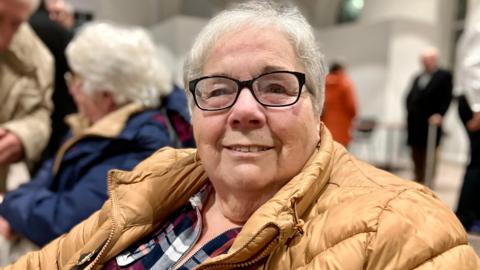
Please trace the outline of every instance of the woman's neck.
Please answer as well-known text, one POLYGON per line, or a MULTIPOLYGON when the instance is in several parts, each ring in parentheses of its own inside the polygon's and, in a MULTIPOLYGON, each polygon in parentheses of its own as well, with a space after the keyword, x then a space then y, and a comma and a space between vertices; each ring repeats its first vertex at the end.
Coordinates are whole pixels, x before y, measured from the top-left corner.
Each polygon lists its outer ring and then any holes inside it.
POLYGON ((221 205, 217 197, 216 193, 214 189, 208 194, 208 198, 202 210, 202 230, 200 235, 196 243, 191 247, 189 252, 183 256, 177 263, 177 265, 182 265, 194 254, 207 243, 219 235, 231 229, 238 227, 242 227, 244 222, 234 222, 223 214, 221 205))
POLYGON ((220 214, 231 222, 240 226, 244 224, 256 210, 273 196, 276 192, 260 192, 256 193, 252 192, 241 192, 228 190, 227 192, 222 192, 222 190, 214 188, 214 200, 212 204, 212 210, 220 214))

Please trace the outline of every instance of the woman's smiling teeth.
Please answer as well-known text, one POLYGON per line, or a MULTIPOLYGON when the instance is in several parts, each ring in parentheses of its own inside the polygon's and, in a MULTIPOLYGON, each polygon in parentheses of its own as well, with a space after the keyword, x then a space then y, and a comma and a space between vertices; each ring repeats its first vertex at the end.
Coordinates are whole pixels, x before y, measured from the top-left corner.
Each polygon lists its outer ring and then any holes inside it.
POLYGON ((243 152, 259 152, 266 151, 270 149, 270 147, 260 146, 243 146, 237 145, 239 146, 232 146, 226 147, 229 149, 234 151, 243 152))

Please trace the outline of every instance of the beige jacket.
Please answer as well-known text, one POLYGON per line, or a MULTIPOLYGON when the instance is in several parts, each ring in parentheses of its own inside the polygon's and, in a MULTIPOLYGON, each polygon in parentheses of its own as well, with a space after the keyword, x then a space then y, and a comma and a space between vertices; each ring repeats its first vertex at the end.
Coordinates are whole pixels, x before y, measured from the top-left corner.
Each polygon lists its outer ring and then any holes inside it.
MULTIPOLYGON (((48 50, 34 33, 27 23, 20 26, 11 43, 9 50, 0 54, 0 127, 7 129, 17 135, 22 142, 24 148, 26 161, 35 161, 40 155, 47 143, 50 135, 50 114, 52 110, 52 104, 51 100, 53 77, 53 58, 48 50)), ((7 168, 0 168, 0 183, 5 181, 7 168)))
MULTIPOLYGON (((412 182, 401 179, 357 160, 338 144, 334 143, 329 132, 324 129, 321 135, 322 140, 317 149, 301 172, 287 183, 276 195, 257 210, 246 223, 228 253, 211 259, 201 265, 198 269, 229 269, 235 267, 250 269, 364 269, 377 270, 400 269, 442 269, 471 270, 480 269, 479 259, 467 241, 465 232, 453 213, 426 188, 412 182)), ((101 269, 103 264, 136 241, 148 235, 165 221, 173 211, 187 202, 188 198, 202 187, 208 179, 193 150, 162 149, 140 164, 132 172, 112 171, 109 175, 110 198, 100 210, 67 234, 53 241, 40 251, 28 254, 7 269, 101 269)))

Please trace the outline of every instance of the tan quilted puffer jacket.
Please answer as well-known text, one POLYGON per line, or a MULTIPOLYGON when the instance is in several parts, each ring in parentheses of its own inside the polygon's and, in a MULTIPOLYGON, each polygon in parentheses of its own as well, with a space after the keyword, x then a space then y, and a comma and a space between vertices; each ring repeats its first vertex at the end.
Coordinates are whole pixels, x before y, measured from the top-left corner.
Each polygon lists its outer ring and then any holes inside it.
MULTIPOLYGON (((412 182, 401 179, 357 160, 331 139, 329 132, 324 128, 321 135, 322 140, 317 149, 301 172, 284 186, 276 195, 257 210, 245 224, 229 252, 204 262, 198 269, 229 269, 233 268, 258 269, 366 269, 372 270, 403 269, 443 269, 467 270, 480 269, 479 259, 468 242, 465 232, 453 213, 426 188, 412 182)), ((28 254, 6 269, 101 269, 102 265, 137 240, 149 234, 157 227, 176 209, 186 203, 189 197, 205 184, 207 177, 193 150, 162 149, 139 165, 132 172, 112 171, 109 176, 110 198, 101 210, 76 227, 69 233, 52 242, 40 251, 28 254)))
MULTIPOLYGON (((26 161, 31 162, 37 160, 47 143, 50 135, 50 115, 53 108, 51 97, 53 89, 54 66, 53 57, 28 24, 24 23, 20 27, 14 37, 8 50, 0 53, 0 127, 9 130, 19 137, 24 147, 26 161)), ((0 183, 4 183, 8 169, 0 166, 0 183)), ((0 185, 0 191, 6 187, 0 185)))

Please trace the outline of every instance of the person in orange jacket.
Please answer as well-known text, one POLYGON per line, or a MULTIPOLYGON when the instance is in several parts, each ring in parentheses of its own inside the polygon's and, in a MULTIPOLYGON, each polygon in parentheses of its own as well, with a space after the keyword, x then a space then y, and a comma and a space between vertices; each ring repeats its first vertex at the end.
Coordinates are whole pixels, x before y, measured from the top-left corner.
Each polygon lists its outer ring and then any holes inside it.
POLYGON ((352 127, 353 121, 357 114, 357 107, 355 93, 352 82, 348 77, 343 65, 339 63, 333 63, 330 67, 330 72, 326 78, 325 103, 323 113, 321 118, 322 120, 331 132, 334 139, 336 141, 347 147, 351 140, 351 136, 350 132, 352 127))

